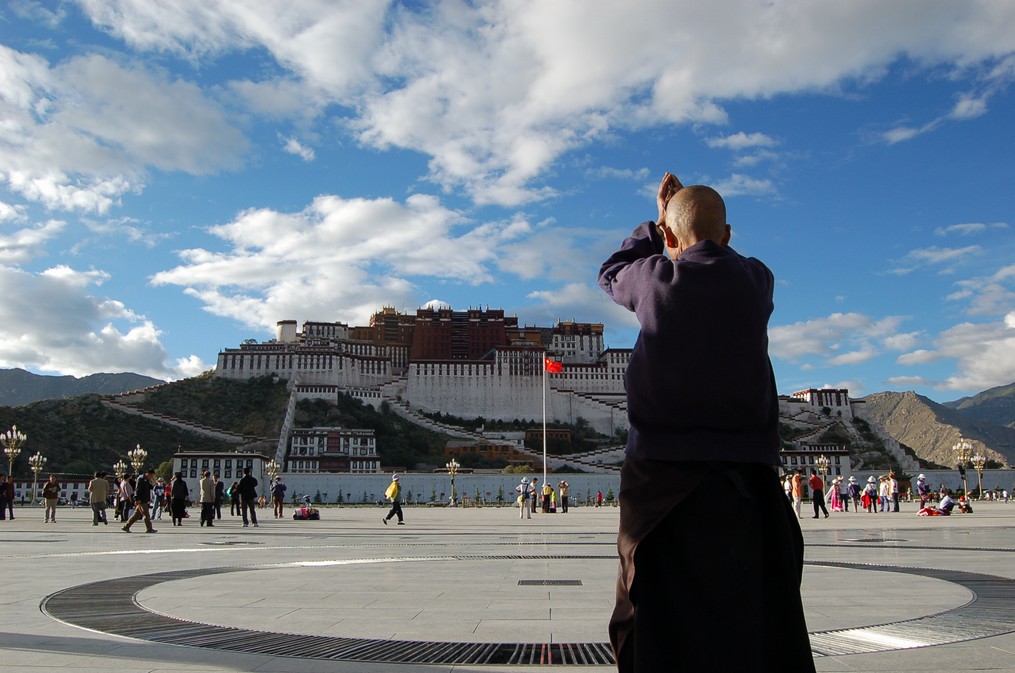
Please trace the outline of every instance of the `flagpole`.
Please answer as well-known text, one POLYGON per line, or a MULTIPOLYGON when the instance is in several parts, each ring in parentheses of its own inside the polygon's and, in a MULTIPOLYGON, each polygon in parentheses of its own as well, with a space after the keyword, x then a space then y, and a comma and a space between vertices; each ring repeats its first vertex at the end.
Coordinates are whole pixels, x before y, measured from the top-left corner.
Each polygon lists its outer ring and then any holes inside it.
POLYGON ((546 397, 547 369, 546 354, 545 351, 543 356, 542 377, 542 438, 543 460, 543 480, 544 488, 547 483, 547 448, 546 425, 546 397))

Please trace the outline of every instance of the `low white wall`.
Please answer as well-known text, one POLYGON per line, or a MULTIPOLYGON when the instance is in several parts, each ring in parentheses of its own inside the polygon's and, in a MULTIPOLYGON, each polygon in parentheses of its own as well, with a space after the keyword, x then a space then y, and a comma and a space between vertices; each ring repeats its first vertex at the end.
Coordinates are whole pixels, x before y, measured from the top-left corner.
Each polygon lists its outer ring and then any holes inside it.
MULTIPOLYGON (((313 499, 317 491, 321 492, 322 502, 335 504, 340 488, 343 495, 343 502, 361 503, 365 492, 367 503, 384 499, 383 495, 391 480, 391 473, 358 475, 340 474, 294 474, 286 473, 282 476, 287 487, 286 500, 291 502, 294 492, 300 497, 307 493, 313 499)), ((477 488, 481 497, 495 503, 499 488, 503 488, 504 502, 512 502, 515 496, 514 489, 520 482, 523 475, 479 474, 458 474, 455 480, 455 489, 460 500, 464 494, 474 498, 477 488)), ((437 500, 447 502, 450 497, 450 477, 446 474, 416 473, 399 473, 403 499, 414 503, 427 504, 435 490, 437 500)), ((600 489, 605 497, 611 488, 615 498, 619 492, 619 474, 551 474, 547 475, 552 486, 565 479, 570 483, 570 502, 584 501, 587 496, 594 499, 600 489)), ((535 476, 542 483, 542 474, 526 475, 530 480, 535 476)))

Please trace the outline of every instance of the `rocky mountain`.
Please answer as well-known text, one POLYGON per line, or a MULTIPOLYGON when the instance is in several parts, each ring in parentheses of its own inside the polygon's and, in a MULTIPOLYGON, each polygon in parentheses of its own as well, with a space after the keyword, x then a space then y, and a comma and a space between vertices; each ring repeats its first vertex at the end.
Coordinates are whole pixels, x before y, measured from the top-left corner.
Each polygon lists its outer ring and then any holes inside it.
POLYGON ((984 454, 990 460, 1009 465, 1015 465, 1015 428, 984 421, 966 411, 940 404, 913 392, 885 392, 870 395, 864 398, 868 416, 881 425, 898 441, 912 448, 920 458, 944 466, 955 466, 956 458, 952 447, 961 437, 972 442, 975 451, 984 454))
POLYGON ((132 373, 99 373, 80 378, 72 376, 47 376, 34 374, 22 369, 0 369, 0 406, 19 406, 42 400, 69 398, 87 394, 107 395, 131 391, 162 383, 159 379, 132 373))
POLYGON ((976 395, 945 403, 945 407, 959 411, 966 416, 987 423, 1015 428, 1015 383, 997 387, 981 392, 976 395))

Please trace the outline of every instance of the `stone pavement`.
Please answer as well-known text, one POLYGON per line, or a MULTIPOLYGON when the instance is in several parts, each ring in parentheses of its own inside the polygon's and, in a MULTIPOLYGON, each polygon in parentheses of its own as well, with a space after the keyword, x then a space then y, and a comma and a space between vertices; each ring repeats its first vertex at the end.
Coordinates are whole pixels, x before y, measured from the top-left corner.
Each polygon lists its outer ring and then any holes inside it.
MULTIPOLYGON (((154 535, 121 532, 117 523, 92 528, 89 510, 61 508, 57 524, 43 524, 43 509, 17 508, 15 521, 0 522, 0 579, 4 598, 0 616, 0 671, 134 672, 139 671, 396 671, 513 671, 557 669, 614 670, 605 641, 614 588, 617 508, 573 508, 569 514, 538 515, 521 522, 510 508, 406 508, 406 526, 382 525, 383 507, 324 508, 321 522, 274 518, 262 509, 260 528, 242 528, 238 518, 226 517, 213 529, 199 527, 196 516, 175 529, 165 518, 154 535)), ((972 515, 918 518, 911 503, 899 514, 834 513, 829 519, 802 519, 807 544, 803 594, 818 671, 1015 670, 1015 504, 982 503, 972 515)))

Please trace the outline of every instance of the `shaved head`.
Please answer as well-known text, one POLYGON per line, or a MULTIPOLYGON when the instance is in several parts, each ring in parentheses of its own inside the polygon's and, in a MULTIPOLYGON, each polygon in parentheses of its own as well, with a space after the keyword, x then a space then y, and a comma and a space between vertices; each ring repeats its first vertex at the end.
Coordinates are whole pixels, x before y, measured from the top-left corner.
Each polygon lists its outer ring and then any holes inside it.
POLYGON ((729 239, 729 229, 726 222, 726 207, 721 195, 711 187, 700 185, 692 185, 679 190, 668 201, 666 209, 666 225, 681 249, 688 247, 701 241, 708 240, 725 245, 729 239))

